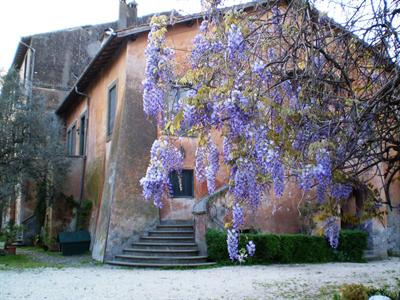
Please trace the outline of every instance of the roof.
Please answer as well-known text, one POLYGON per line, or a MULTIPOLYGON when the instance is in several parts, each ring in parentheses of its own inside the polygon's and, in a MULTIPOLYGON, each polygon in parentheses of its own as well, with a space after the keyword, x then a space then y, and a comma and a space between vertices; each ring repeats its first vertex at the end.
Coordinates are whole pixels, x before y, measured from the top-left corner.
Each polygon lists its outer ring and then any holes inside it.
MULTIPOLYGON (((84 92, 92 81, 94 77, 98 74, 115 55, 115 51, 118 51, 125 42, 136 38, 136 36, 142 33, 150 31, 149 21, 153 15, 149 15, 140 18, 141 22, 148 22, 144 24, 117 31, 110 35, 99 50, 97 54, 85 69, 74 85, 69 91, 64 99, 55 111, 55 113, 59 115, 66 111, 66 110, 76 98, 82 97, 84 92)), ((180 24, 189 23, 204 17, 204 13, 200 13, 184 16, 177 15, 174 11, 174 15, 179 19, 173 24, 180 24)), ((249 2, 244 4, 236 5, 234 7, 244 9, 246 9, 260 5, 260 1, 256 1, 254 2, 249 2)), ((160 13, 170 15, 173 11, 160 13)), ((265 3, 268 1, 262 1, 261 4, 265 3)), ((232 7, 228 7, 225 9, 231 9, 232 7)))
POLYGON ((32 38, 31 36, 25 36, 27 37, 22 37, 19 43, 15 54, 14 59, 12 63, 12 67, 19 69, 21 66, 25 56, 28 48, 27 45, 30 45, 32 38))
POLYGON ((27 45, 29 45, 30 46, 34 37, 46 35, 55 34, 62 32, 70 32, 70 31, 86 29, 95 27, 104 26, 111 26, 116 25, 116 22, 108 22, 110 23, 105 23, 93 25, 86 25, 74 27, 63 29, 47 32, 35 34, 29 36, 21 37, 20 41, 18 44, 17 48, 11 67, 18 69, 21 67, 28 48, 27 45))
MULTIPOLYGON (((149 31, 151 26, 147 23, 114 32, 104 43, 96 55, 85 69, 74 85, 56 110, 55 113, 59 115, 66 111, 66 110, 76 97, 80 98, 91 82, 94 77, 101 71, 115 54, 115 53, 126 41, 135 39, 137 35, 149 31)), ((228 7, 222 9, 223 11, 235 8, 246 9, 266 5, 270 0, 264 0, 262 1, 254 1, 228 7)), ((204 13, 199 13, 195 14, 189 15, 181 17, 179 14, 178 19, 174 24, 181 24, 195 21, 204 17, 204 13)), ((341 30, 348 31, 332 19, 325 16, 324 21, 341 30)), ((366 44, 363 40, 352 33, 348 32, 367 49, 374 51, 370 46, 366 44)), ((142 22, 149 22, 152 15, 141 17, 142 22)), ((314 9, 315 14, 320 14, 318 10, 314 9)), ((160 14, 170 14, 173 12, 164 12, 160 14)))
MULTIPOLYGON (((73 101, 77 97, 81 97, 83 91, 85 91, 94 78, 106 65, 115 55, 115 54, 126 41, 134 39, 140 34, 150 30, 149 24, 145 25, 142 25, 125 29, 112 33, 103 44, 96 55, 82 73, 74 85, 70 90, 67 95, 56 110, 56 114, 62 114, 73 101)), ((203 14, 195 14, 179 19, 175 24, 190 22, 203 17, 203 14)))

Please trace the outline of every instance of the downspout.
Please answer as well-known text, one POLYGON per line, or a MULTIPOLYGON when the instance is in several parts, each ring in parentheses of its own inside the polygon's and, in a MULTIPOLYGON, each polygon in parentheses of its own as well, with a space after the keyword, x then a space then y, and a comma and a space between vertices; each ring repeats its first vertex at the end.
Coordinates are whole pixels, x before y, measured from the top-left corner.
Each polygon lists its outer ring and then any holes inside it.
MULTIPOLYGON (((85 176, 86 170, 86 166, 88 150, 87 144, 89 132, 89 125, 90 117, 89 119, 90 109, 90 105, 91 97, 87 94, 83 93, 79 91, 77 86, 75 86, 75 92, 79 95, 83 96, 87 98, 86 120, 85 129, 84 148, 83 164, 82 169, 80 184, 79 206, 80 207, 82 203, 84 191, 85 176)), ((77 216, 77 223, 75 224, 78 224, 79 214, 77 216)))

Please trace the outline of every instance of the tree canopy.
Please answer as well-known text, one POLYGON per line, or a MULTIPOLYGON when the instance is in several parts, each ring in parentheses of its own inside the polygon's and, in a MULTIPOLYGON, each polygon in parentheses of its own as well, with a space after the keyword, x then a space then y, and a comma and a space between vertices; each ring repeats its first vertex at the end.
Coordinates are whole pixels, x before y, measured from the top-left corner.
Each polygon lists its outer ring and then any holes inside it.
POLYGON ((26 180, 31 180, 45 187, 46 199, 50 200, 54 199, 56 191, 68 168, 68 162, 65 157, 64 146, 60 138, 61 127, 55 115, 46 111, 44 100, 37 97, 32 99, 28 98, 23 87, 20 82, 18 72, 11 70, 0 79, 1 86, 0 95, 0 207, 5 207, 14 201, 26 180))

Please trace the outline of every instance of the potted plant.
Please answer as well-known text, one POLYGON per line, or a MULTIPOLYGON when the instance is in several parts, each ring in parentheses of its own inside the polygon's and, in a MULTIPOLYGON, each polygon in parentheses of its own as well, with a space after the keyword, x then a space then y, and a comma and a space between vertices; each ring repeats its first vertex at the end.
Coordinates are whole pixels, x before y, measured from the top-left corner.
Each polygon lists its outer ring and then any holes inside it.
POLYGON ((0 232, 0 239, 2 239, 4 244, 4 252, 7 254, 15 255, 16 253, 16 246, 12 244, 16 241, 16 240, 18 233, 20 233, 22 229, 22 226, 17 226, 11 223, 5 227, 5 228, 1 234, 0 232))
POLYGON ((6 237, 4 234, 0 232, 0 255, 5 255, 6 237))

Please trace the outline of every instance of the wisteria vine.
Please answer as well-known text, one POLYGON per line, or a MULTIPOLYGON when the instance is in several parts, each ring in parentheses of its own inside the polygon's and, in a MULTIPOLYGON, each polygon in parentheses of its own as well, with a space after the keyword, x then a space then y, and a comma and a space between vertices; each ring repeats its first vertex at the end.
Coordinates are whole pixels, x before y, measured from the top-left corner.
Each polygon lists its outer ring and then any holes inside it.
MULTIPOLYGON (((318 47, 323 48, 323 40, 317 40, 305 50, 299 46, 297 57, 303 57, 297 60, 287 55, 288 41, 298 39, 299 30, 295 30, 296 23, 285 24, 282 9, 276 6, 270 7, 272 14, 249 16, 242 10, 233 10, 224 14, 216 13, 219 1, 208 1, 208 10, 193 41, 193 48, 188 58, 191 66, 184 76, 176 77, 173 71, 174 52, 165 45, 166 18, 157 16, 152 18, 146 51, 146 65, 143 102, 145 114, 156 119, 163 134, 189 131, 198 135, 198 146, 195 157, 195 176, 198 181, 206 181, 209 194, 215 191, 218 172, 222 163, 230 167, 229 191, 233 196, 232 217, 233 221, 227 236, 228 253, 231 260, 243 261, 245 257, 254 255, 256 246, 251 240, 243 251, 239 250, 240 229, 245 224, 244 211, 248 209, 254 211, 259 207, 263 194, 272 191, 277 199, 285 195, 285 186, 289 178, 295 181, 304 193, 314 194, 321 209, 325 215, 325 234, 332 248, 338 247, 339 228, 335 218, 339 206, 352 195, 355 176, 348 166, 353 154, 363 147, 371 132, 370 119, 359 126, 364 129, 355 128, 349 117, 349 113, 355 110, 366 110, 362 103, 343 98, 334 86, 330 83, 339 71, 330 72, 337 67, 318 47), (189 91, 175 106, 172 114, 168 112, 167 97, 176 86, 189 91), (224 138, 221 146, 212 139, 212 132, 219 132, 224 138), (358 139, 355 143, 351 138, 354 134, 358 139), (224 150, 219 153, 219 145, 224 150)), ((161 137, 153 145, 150 164, 146 175, 141 181, 145 198, 153 200, 156 206, 160 207, 169 187, 169 172, 182 168, 182 158, 180 153, 166 137, 161 137)))

